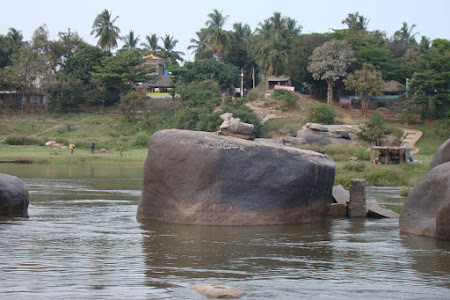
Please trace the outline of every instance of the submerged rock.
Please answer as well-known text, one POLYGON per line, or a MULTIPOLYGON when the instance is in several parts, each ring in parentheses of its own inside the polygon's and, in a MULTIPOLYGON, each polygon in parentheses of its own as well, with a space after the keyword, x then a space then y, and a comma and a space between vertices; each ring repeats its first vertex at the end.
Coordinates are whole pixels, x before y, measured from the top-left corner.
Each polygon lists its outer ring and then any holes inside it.
POLYGON ((7 216, 15 216, 28 217, 29 194, 28 190, 25 184, 20 178, 13 176, 5 174, 0 173, 0 215, 7 216))
POLYGON ((247 293, 239 289, 232 287, 223 285, 205 284, 196 284, 198 285, 193 285, 189 288, 209 298, 218 299, 236 299, 242 297, 247 293))
POLYGON ((233 137, 219 136, 213 133, 188 131, 172 129, 157 132, 152 137, 149 144, 149 151, 144 170, 143 191, 137 214, 138 220, 153 219, 174 223, 212 225, 242 225, 289 224, 322 221, 328 213, 335 172, 334 162, 327 156, 313 151, 301 150, 267 141, 249 141, 233 137))

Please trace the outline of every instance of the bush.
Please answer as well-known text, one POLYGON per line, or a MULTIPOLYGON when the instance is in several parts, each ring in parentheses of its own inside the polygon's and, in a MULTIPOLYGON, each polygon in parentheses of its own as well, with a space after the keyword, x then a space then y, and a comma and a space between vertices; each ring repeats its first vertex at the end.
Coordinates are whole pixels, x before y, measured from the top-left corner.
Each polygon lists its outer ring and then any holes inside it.
POLYGON ((262 98, 266 86, 265 83, 260 83, 258 86, 248 92, 246 96, 246 100, 248 101, 252 101, 262 98))
POLYGON ((4 143, 10 145, 44 145, 45 141, 44 143, 42 140, 35 138, 31 138, 27 136, 17 135, 10 135, 5 139, 4 143))
POLYGON ((313 106, 311 109, 309 114, 309 118, 310 122, 324 124, 334 124, 335 120, 334 120, 336 115, 335 114, 333 110, 329 105, 325 104, 318 104, 320 105, 313 106))
POLYGON ((289 108, 295 108, 297 104, 298 96, 295 95, 286 90, 275 90, 272 94, 272 96, 274 99, 283 101, 284 103, 285 108, 291 109, 289 108))
POLYGON ((137 133, 135 139, 133 143, 133 146, 144 148, 147 148, 149 143, 150 135, 145 132, 141 131, 142 132, 137 133))

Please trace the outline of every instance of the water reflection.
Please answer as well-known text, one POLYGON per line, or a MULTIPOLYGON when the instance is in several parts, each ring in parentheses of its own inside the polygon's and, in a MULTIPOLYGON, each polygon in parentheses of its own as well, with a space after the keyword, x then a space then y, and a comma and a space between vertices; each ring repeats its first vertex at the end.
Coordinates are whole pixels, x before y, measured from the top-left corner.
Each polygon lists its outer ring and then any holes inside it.
POLYGON ((193 283, 216 283, 234 286, 248 292, 248 299, 328 299, 377 298, 448 299, 450 268, 450 243, 436 241, 432 239, 398 234, 398 220, 334 220, 321 225, 255 226, 198 226, 176 225, 153 221, 142 223, 136 222, 136 212, 142 186, 142 167, 85 165, 44 165, 16 166, 0 165, 0 171, 23 178, 30 191, 30 218, 0 219, 0 299, 53 299, 57 298, 100 299, 204 299, 187 289, 193 283))

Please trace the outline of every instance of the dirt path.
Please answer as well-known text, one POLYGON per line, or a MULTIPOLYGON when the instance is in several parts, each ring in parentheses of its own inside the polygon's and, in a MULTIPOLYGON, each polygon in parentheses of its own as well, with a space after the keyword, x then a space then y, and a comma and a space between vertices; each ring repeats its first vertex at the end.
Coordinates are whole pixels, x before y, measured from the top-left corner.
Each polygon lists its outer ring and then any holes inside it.
POLYGON ((414 154, 418 152, 420 150, 419 149, 415 147, 415 143, 419 140, 422 135, 422 132, 417 130, 409 129, 403 129, 404 134, 403 135, 401 139, 402 144, 408 148, 409 150, 410 148, 410 154, 414 154))

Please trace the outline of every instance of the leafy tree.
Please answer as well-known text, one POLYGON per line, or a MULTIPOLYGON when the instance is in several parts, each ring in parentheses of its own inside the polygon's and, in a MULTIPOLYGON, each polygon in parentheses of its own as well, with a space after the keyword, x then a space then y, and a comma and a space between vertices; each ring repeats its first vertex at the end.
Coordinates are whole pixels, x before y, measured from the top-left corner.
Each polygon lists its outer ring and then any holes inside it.
POLYGON ((103 50, 111 50, 115 49, 118 45, 117 41, 120 37, 120 31, 119 27, 115 26, 114 24, 118 18, 118 16, 111 20, 113 14, 106 9, 105 9, 95 18, 92 28, 91 35, 95 34, 95 38, 99 38, 97 45, 103 50))
POLYGON ((327 34, 311 33, 313 34, 304 34, 299 37, 296 42, 292 45, 288 60, 287 73, 290 77, 294 84, 301 84, 305 82, 312 83, 314 81, 311 74, 307 69, 308 64, 309 62, 308 58, 312 55, 313 50, 332 38, 327 34))
POLYGON ((13 53, 17 53, 24 43, 23 36, 20 31, 19 31, 14 28, 9 28, 8 32, 6 36, 0 35, 0 68, 3 68, 11 63, 11 57, 13 53))
POLYGON ((147 35, 145 38, 146 42, 141 43, 141 46, 143 46, 145 50, 149 51, 151 54, 156 55, 157 53, 161 48, 158 44, 159 37, 155 34, 150 34, 152 35, 147 35))
POLYGON ((312 73, 314 80, 325 80, 328 86, 327 101, 329 105, 332 103, 333 93, 333 83, 339 79, 347 76, 349 67, 356 61, 353 51, 346 41, 331 40, 331 41, 326 42, 321 46, 314 49, 313 54, 309 57, 310 62, 307 69, 312 73))
POLYGON ((386 135, 392 131, 386 127, 384 119, 378 112, 374 112, 370 117, 368 121, 360 125, 360 130, 357 134, 358 138, 362 140, 370 143, 373 145, 377 146, 381 145, 382 141, 386 135))
POLYGON ((415 39, 415 35, 418 33, 413 33, 414 29, 416 26, 415 24, 408 26, 407 22, 403 22, 401 29, 395 32, 392 38, 390 43, 389 48, 394 54, 397 57, 401 57, 405 55, 408 49, 417 49, 418 45, 415 39))
POLYGON ((381 95, 384 86, 381 72, 376 70, 373 65, 365 63, 362 69, 356 71, 348 76, 344 81, 346 88, 350 90, 357 92, 361 99, 362 105, 363 117, 366 117, 370 101, 369 97, 377 95, 381 95))
POLYGON ((145 89, 136 89, 138 90, 133 90, 126 94, 121 96, 120 101, 120 107, 122 110, 122 112, 130 117, 132 117, 133 113, 133 111, 137 110, 141 110, 146 111, 145 104, 146 94, 145 89))
POLYGON ((359 11, 355 13, 349 13, 347 17, 342 22, 342 24, 346 24, 350 30, 357 31, 366 31, 367 29, 368 24, 370 20, 369 20, 365 17, 361 15, 359 15, 359 11))
POLYGON ((223 29, 224 25, 229 16, 223 16, 222 12, 220 12, 215 8, 212 13, 208 14, 209 19, 207 20, 205 24, 207 27, 205 32, 206 36, 206 40, 209 47, 211 47, 213 54, 220 58, 224 52, 230 51, 231 47, 231 38, 229 32, 223 29))
POLYGON ((124 42, 123 49, 127 51, 128 51, 136 49, 139 41, 139 35, 137 36, 135 36, 135 34, 133 30, 130 30, 129 34, 125 36, 124 36, 120 39, 124 42))
POLYGON ((450 41, 443 39, 435 39, 429 49, 424 52, 422 61, 417 63, 416 70, 408 84, 408 94, 410 97, 410 103, 421 104, 424 106, 425 117, 446 118, 450 117, 450 45, 450 41))
POLYGON ((239 84, 240 73, 237 67, 222 61, 210 60, 199 60, 201 61, 190 62, 186 63, 182 68, 174 69, 171 72, 176 76, 177 84, 188 84, 195 81, 212 80, 217 82, 222 90, 233 87, 238 86, 239 84))
POLYGON ((137 50, 132 51, 118 52, 115 56, 105 57, 102 60, 100 65, 93 68, 97 71, 92 73, 92 80, 100 91, 104 93, 105 97, 100 103, 102 108, 104 104, 111 104, 119 101, 121 95, 128 93, 139 82, 145 82, 155 77, 149 75, 153 70, 152 66, 143 63, 143 58, 137 50))

